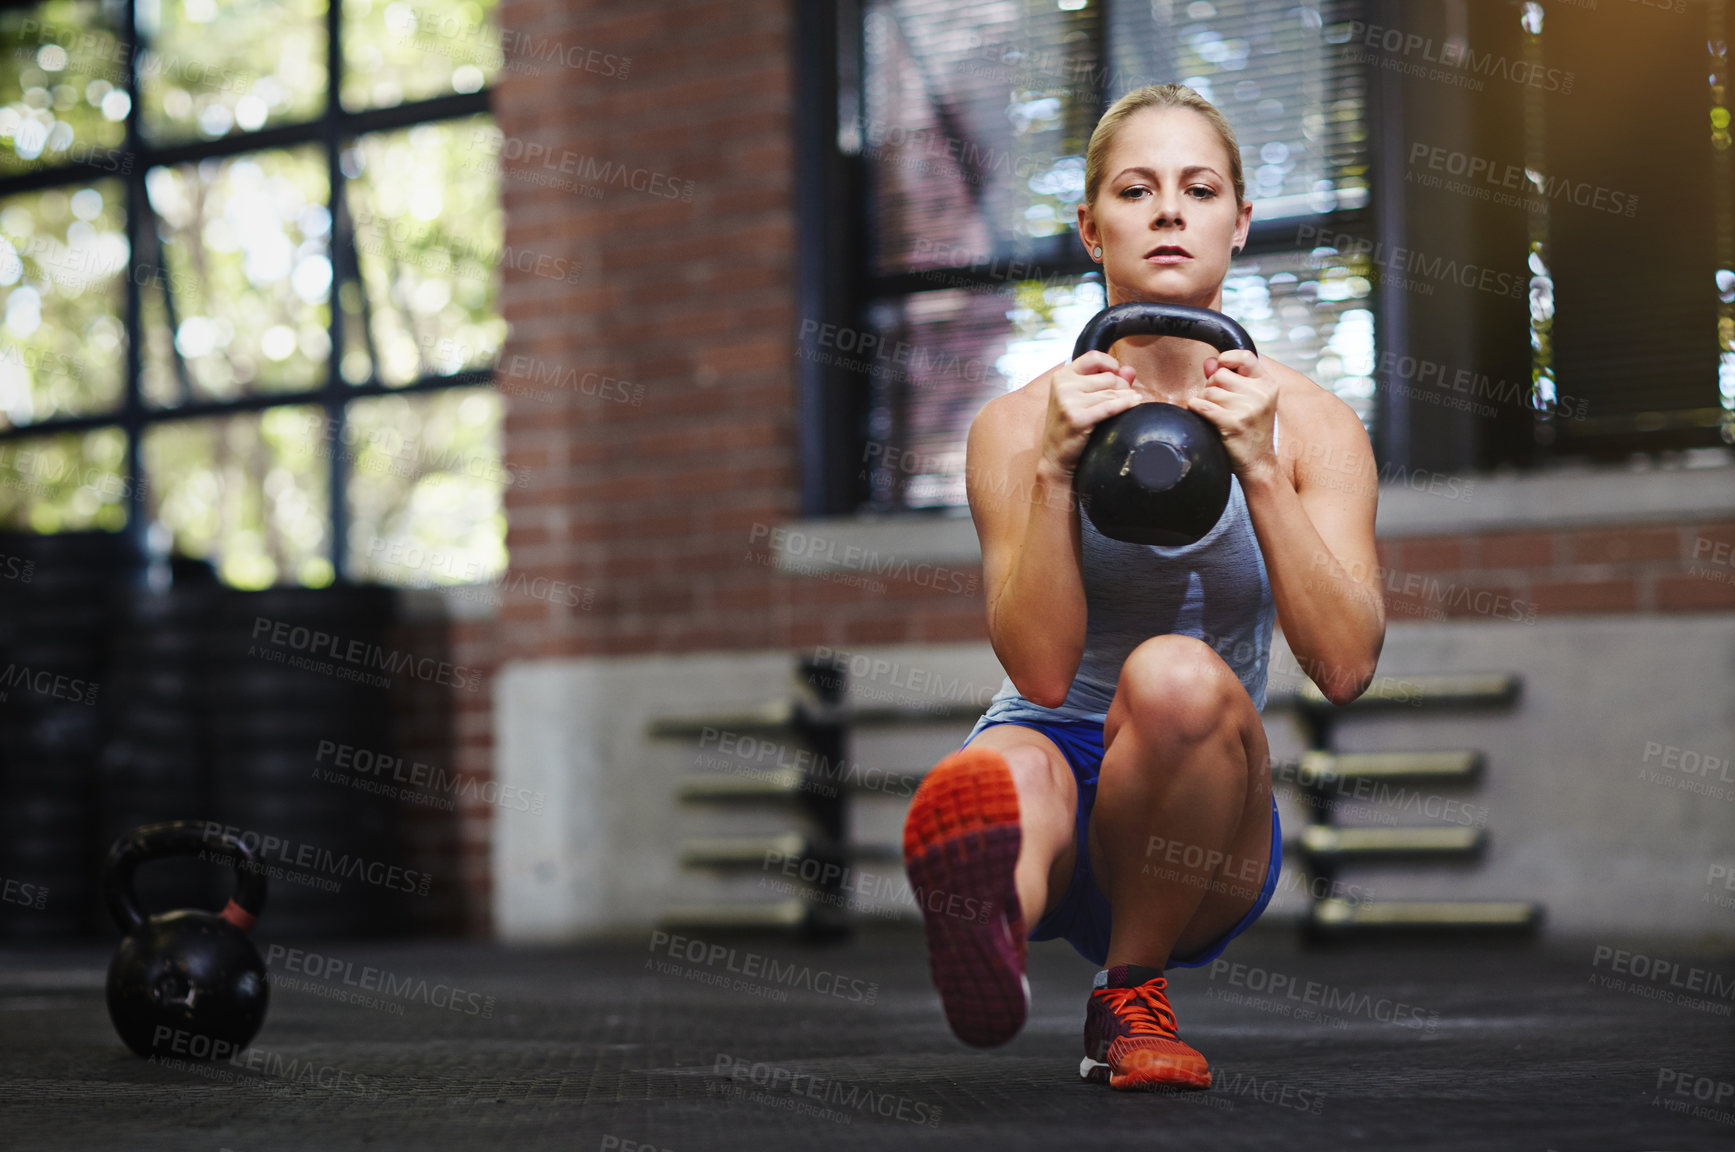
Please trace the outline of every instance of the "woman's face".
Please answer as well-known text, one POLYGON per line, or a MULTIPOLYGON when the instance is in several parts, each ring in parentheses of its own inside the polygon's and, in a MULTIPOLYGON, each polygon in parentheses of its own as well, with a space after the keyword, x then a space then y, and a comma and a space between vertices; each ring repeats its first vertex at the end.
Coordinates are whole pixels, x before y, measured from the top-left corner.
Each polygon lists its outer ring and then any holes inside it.
POLYGON ((1218 308, 1233 249, 1244 244, 1251 217, 1251 204, 1236 205, 1227 148, 1206 117, 1190 108, 1144 108, 1126 119, 1115 134, 1094 203, 1079 206, 1080 233, 1088 251, 1100 245, 1111 305, 1132 300, 1158 300, 1218 308))

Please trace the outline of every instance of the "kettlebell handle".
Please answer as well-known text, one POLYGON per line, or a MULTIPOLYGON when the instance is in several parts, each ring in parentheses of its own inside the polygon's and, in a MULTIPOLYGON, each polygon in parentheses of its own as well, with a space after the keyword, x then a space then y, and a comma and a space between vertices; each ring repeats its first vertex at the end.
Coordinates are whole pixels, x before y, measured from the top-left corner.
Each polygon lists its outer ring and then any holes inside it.
POLYGON ((216 826, 196 821, 180 821, 143 826, 117 841, 109 852, 105 881, 105 896, 108 909, 124 935, 145 924, 145 917, 138 907, 133 876, 139 864, 170 856, 195 856, 205 852, 230 858, 237 872, 234 893, 219 915, 243 931, 250 931, 265 903, 266 877, 257 864, 253 851, 241 840, 229 834, 215 835, 216 826))
POLYGON ((1105 351, 1120 339, 1135 335, 1176 336, 1208 343, 1220 350, 1243 349, 1257 353, 1253 341, 1244 328, 1228 316, 1212 310, 1171 303, 1136 301, 1105 308, 1086 325, 1075 343, 1072 360, 1091 350, 1105 351))

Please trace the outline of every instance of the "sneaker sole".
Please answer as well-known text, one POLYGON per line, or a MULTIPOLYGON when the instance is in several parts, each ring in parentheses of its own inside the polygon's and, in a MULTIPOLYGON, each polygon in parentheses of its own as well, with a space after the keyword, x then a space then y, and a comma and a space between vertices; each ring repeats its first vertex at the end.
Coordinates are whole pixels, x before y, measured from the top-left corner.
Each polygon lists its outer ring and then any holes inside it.
POLYGON ((1189 1074, 1181 1079, 1165 1080, 1158 1079, 1140 1080, 1130 1076, 1115 1077, 1109 1064, 1093 1060, 1089 1056, 1082 1058, 1079 1070, 1080 1079, 1086 1082, 1104 1084, 1121 1091, 1180 1091, 1210 1088, 1212 1081, 1209 1071, 1200 1076, 1189 1074))
POLYGON ((911 887, 923 916, 932 977, 953 1033, 967 1045, 992 1048, 1014 1038, 1027 1018, 1029 995, 1025 973, 1026 943, 1014 877, 1021 840, 1017 792, 1004 758, 988 749, 964 749, 944 759, 927 775, 913 799, 904 829, 904 860, 911 887))
POLYGON ((1124 1072, 1117 1072, 1109 1065, 1102 1066, 1110 1073, 1106 1078, 1111 1088, 1121 1091, 1148 1091, 1206 1089, 1211 1086, 1212 1077, 1208 1067, 1198 1072, 1182 1065, 1173 1058, 1138 1058, 1136 1053, 1130 1063, 1143 1066, 1124 1072))
POLYGON ((1109 1080, 1111 1088, 1118 1091, 1177 1091, 1210 1089, 1212 1081, 1209 1073, 1202 1076, 1186 1076, 1169 1079, 1140 1079, 1130 1076, 1111 1076, 1109 1080))

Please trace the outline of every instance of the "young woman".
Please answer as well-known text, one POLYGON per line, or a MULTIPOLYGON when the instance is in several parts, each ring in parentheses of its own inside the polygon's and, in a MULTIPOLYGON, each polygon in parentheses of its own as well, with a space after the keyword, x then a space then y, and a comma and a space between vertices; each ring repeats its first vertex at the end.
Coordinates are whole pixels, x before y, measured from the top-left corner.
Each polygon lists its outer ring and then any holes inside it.
MULTIPOLYGON (((964 746, 934 768, 913 798, 904 833, 905 861, 925 919, 931 971, 953 1032, 971 1046, 1004 1044, 1021 1028, 1027 1012, 1026 939, 1063 938, 1100 968, 1087 1006, 1082 1076, 1122 1089, 1210 1085, 1207 1060, 1179 1039, 1162 971, 1206 964, 1265 910, 1280 870, 1281 840, 1260 713, 1274 616, 1301 666, 1332 702, 1353 701, 1371 680, 1385 633, 1373 545, 1377 479, 1370 442, 1350 407, 1300 373, 1267 357, 1170 338, 1135 337, 1061 365, 983 407, 968 434, 967 490, 983 558, 990 638, 1008 678, 964 746), (1232 464, 1231 498, 1218 525, 1196 544, 1172 548, 1121 543, 1099 535, 1072 499, 1072 474, 1093 425, 1143 401, 1165 401, 1197 411, 1219 430, 1232 464), (985 901, 996 913, 963 917, 985 901)), ((1250 227, 1239 147, 1221 112, 1190 88, 1171 83, 1130 92, 1107 111, 1090 139, 1078 232, 1105 276, 1109 304, 1153 299, 1221 310, 1223 280, 1250 227)))

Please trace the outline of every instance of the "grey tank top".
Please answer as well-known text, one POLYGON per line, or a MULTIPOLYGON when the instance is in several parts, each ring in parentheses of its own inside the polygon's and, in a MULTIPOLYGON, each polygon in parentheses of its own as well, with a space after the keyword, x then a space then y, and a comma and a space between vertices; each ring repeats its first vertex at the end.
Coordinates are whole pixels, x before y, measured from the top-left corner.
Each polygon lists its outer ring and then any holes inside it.
POLYGON ((1059 708, 1045 708, 1022 697, 1008 676, 978 726, 1014 720, 1087 720, 1104 723, 1117 686, 1122 665, 1134 648, 1154 635, 1175 634, 1196 637, 1212 648, 1235 672, 1256 707, 1263 710, 1275 609, 1268 577, 1239 479, 1232 476, 1229 500, 1222 517, 1207 535, 1191 545, 1172 547, 1130 544, 1103 537, 1081 512, 1082 575, 1087 605, 1086 648, 1067 697, 1059 708))

